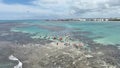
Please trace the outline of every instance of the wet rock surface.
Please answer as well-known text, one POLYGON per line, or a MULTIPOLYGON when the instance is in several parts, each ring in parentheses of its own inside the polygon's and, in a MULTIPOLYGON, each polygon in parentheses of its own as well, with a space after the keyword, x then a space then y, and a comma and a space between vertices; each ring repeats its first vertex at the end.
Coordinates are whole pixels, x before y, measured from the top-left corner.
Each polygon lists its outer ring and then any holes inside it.
MULTIPOLYGON (((84 31, 82 32, 73 32, 69 35, 72 35, 73 40, 77 39, 78 40, 84 43, 85 45, 80 47, 76 46, 66 46, 62 47, 61 45, 54 46, 51 44, 49 43, 54 42, 49 40, 43 39, 34 39, 30 38, 31 35, 26 33, 12 32, 10 32, 10 29, 15 26, 17 27, 21 27, 26 26, 28 25, 22 25, 22 24, 18 26, 19 25, 15 23, 11 24, 7 23, 2 23, 0 27, 0 63, 4 63, 3 61, 11 61, 5 58, 7 58, 12 54, 16 57, 20 59, 20 60, 23 64, 23 68, 120 68, 120 49, 118 48, 120 45, 120 44, 112 45, 105 45, 93 42, 93 38, 89 38, 84 35, 93 35, 91 34, 93 33, 84 31)), ((53 27, 47 28, 49 27, 45 26, 41 28, 44 28, 49 29, 52 31, 57 31, 53 29, 57 27, 53 27)), ((60 26, 57 30, 63 30, 66 28, 61 29, 60 26)), ((103 38, 100 36, 98 36, 94 38, 103 38)))
MULTIPOLYGON (((34 46, 22 47, 23 46, 19 47, 13 48, 14 52, 14 55, 19 58, 22 62, 23 64, 23 68, 119 68, 119 63, 120 65, 119 59, 120 61, 119 55, 120 54, 116 52, 112 54, 110 51, 111 51, 111 50, 107 52, 106 48, 97 51, 87 52, 89 51, 82 49, 84 48, 78 49, 71 47, 66 47, 60 48, 50 45, 46 45, 48 46, 38 47, 34 46)), ((119 50, 118 51, 119 53, 119 50)))

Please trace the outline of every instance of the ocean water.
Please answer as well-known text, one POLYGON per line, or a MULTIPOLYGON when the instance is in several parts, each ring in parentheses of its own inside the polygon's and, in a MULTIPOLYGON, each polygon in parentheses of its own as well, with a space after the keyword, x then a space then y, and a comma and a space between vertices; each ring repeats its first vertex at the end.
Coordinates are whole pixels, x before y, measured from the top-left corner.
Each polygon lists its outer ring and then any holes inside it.
POLYGON ((120 34, 119 36, 120 30, 118 29, 120 29, 119 25, 120 27, 120 23, 118 22, 96 22, 98 23, 94 22, 85 22, 87 23, 83 23, 77 24, 79 23, 75 24, 78 25, 73 27, 73 28, 77 28, 75 27, 82 29, 79 31, 87 31, 93 33, 89 35, 86 36, 88 37, 93 38, 94 41, 98 43, 107 44, 120 44, 120 34))
MULTIPOLYGON (((76 33, 71 35, 75 36, 73 35, 78 35, 79 38, 80 35, 85 36, 89 38, 97 43, 106 44, 111 44, 115 45, 116 44, 120 44, 120 22, 87 22, 71 21, 60 21, 62 22, 54 21, 38 21, 40 20, 36 21, 32 20, 21 21, 17 20, 16 21, 12 20, 14 21, 0 21, 0 23, 16 23, 22 24, 22 26, 15 26, 11 28, 11 31, 14 32, 18 32, 27 33, 31 34, 31 38, 41 38, 41 36, 64 36, 66 34, 71 34, 72 32, 76 33)), ((0 63, 0 68, 13 68, 14 64, 15 66, 14 62, 12 62, 8 60, 7 61, 1 62, 0 63)), ((1 51, 0 53, 2 54, 3 52, 1 51)))
POLYGON ((107 44, 120 44, 120 22, 79 22, 74 21, 68 22, 70 21, 63 22, 65 21, 60 22, 54 21, 24 21, 26 22, 22 21, 26 26, 27 23, 27 26, 26 27, 22 27, 18 28, 17 27, 12 29, 11 31, 21 32, 34 34, 37 33, 36 36, 37 37, 39 37, 39 35, 50 35, 55 34, 53 35, 57 34, 56 35, 62 34, 60 35, 64 34, 63 35, 66 33, 73 32, 78 32, 77 36, 78 35, 82 33, 80 32, 88 32, 92 34, 82 34, 87 37, 92 38, 92 40, 98 43, 107 44))

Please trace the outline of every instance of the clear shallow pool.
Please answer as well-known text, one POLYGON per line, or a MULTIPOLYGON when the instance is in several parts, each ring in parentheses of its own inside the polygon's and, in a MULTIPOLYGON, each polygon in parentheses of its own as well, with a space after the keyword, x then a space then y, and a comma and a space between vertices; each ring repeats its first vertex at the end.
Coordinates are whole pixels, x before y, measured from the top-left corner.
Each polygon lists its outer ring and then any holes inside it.
POLYGON ((74 22, 76 21, 68 22, 62 22, 64 21, 60 22, 54 21, 55 22, 49 21, 51 22, 45 21, 47 22, 43 21, 21 21, 26 25, 28 26, 24 27, 21 27, 17 28, 17 27, 12 29, 11 31, 23 32, 28 33, 33 33, 33 34, 37 33, 37 35, 50 35, 55 34, 53 35, 57 34, 55 35, 62 34, 60 35, 74 31, 75 32, 79 32, 78 34, 80 34, 80 32, 88 32, 93 33, 91 34, 86 34, 88 35, 84 34, 86 35, 83 34, 83 35, 93 39, 96 42, 104 44, 120 44, 120 22, 74 22))

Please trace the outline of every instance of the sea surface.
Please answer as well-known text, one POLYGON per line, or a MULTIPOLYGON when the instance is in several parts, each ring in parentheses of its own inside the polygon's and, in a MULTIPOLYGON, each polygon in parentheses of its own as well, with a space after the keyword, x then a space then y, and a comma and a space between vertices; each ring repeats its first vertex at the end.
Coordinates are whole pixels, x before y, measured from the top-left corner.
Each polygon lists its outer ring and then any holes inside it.
MULTIPOLYGON (((42 21, 36 20, 38 21, 32 20, 12 20, 8 21, 4 20, 5 21, 0 21, 0 24, 7 23, 12 23, 10 24, 17 23, 18 25, 18 26, 16 25, 11 27, 10 30, 12 32, 17 32, 31 34, 31 36, 30 37, 34 39, 39 38, 43 38, 47 36, 62 36, 62 37, 66 35, 66 34, 70 34, 72 37, 76 36, 80 38, 75 38, 75 39, 80 41, 81 36, 87 37, 88 38, 97 43, 103 44, 106 45, 111 44, 113 45, 120 44, 120 22, 92 22, 86 21, 88 22, 72 21, 42 21)), ((0 61, 0 68, 13 68, 14 64, 15 66, 14 62, 12 62, 8 60, 7 59, 4 63, 0 61)), ((4 52, 0 52, 1 56, 3 53, 4 52)))
POLYGON ((120 44, 120 22, 87 22, 71 21, 64 21, 60 22, 54 21, 19 21, 25 24, 27 24, 27 26, 15 28, 11 29, 11 31, 21 32, 25 33, 29 33, 33 34, 37 33, 37 35, 33 37, 39 37, 39 35, 61 35, 63 34, 64 36, 64 33, 76 32, 78 36, 81 35, 81 32, 87 32, 90 34, 83 34, 83 36, 86 36, 90 38, 96 42, 98 43, 107 44, 120 44))

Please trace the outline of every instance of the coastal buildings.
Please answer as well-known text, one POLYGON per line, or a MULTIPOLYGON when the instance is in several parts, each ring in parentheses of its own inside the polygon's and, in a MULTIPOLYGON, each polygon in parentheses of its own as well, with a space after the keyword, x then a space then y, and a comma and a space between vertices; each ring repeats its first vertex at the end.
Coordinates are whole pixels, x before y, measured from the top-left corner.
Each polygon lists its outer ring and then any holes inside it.
POLYGON ((81 18, 77 20, 81 21, 109 21, 109 19, 107 18, 81 18))
POLYGON ((48 21, 120 21, 120 18, 79 18, 71 19, 73 18, 69 19, 61 19, 49 20, 45 20, 48 21))

